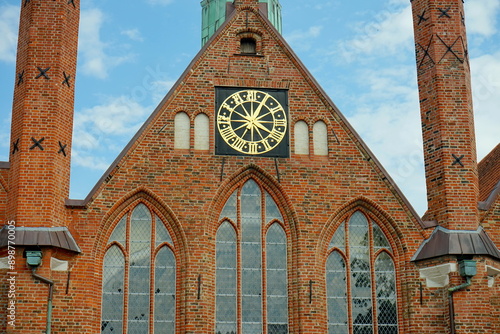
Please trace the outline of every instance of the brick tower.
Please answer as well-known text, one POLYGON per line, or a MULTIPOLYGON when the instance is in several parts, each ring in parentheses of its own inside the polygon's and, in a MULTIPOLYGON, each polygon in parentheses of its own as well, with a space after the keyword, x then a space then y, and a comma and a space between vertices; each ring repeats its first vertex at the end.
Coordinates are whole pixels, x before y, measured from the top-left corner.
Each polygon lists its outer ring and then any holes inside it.
POLYGON ((70 158, 72 135, 75 77, 77 53, 79 17, 79 0, 38 1, 22 0, 16 70, 17 75, 15 85, 12 118, 9 187, 7 219, 16 221, 19 226, 40 227, 65 226, 65 208, 64 203, 69 194, 70 158))
POLYGON ((451 229, 476 230, 478 226, 478 181, 469 62, 467 50, 466 32, 463 1, 459 0, 412 0, 417 60, 418 82, 421 109, 428 205, 427 219, 434 220, 441 226, 451 229))
POLYGON ((426 220, 434 221, 435 229, 429 239, 424 242, 413 259, 421 269, 421 277, 438 276, 445 279, 444 283, 433 287, 443 288, 426 303, 421 301, 413 323, 419 323, 418 317, 429 318, 441 313, 441 318, 434 323, 425 325, 417 330, 428 333, 460 333, 493 332, 491 291, 486 283, 489 275, 485 268, 492 264, 491 258, 498 258, 498 250, 479 223, 478 198, 479 190, 469 61, 467 47, 464 7, 463 0, 413 0, 412 4, 415 39, 417 70, 423 138, 428 206, 426 220))

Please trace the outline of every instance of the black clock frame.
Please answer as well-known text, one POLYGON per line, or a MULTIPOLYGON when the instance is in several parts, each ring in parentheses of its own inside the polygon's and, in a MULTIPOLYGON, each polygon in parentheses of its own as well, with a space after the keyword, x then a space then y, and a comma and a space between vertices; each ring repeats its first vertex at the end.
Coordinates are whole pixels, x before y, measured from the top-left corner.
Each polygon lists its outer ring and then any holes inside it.
POLYGON ((280 89, 229 87, 215 87, 215 97, 215 153, 217 155, 246 156, 264 157, 287 158, 290 156, 290 122, 288 106, 288 90, 280 89), (219 112, 224 102, 232 95, 239 92, 247 91, 249 90, 253 90, 262 92, 270 95, 282 106, 286 119, 286 123, 283 137, 278 144, 268 151, 261 153, 251 153, 239 151, 229 145, 224 139, 220 132, 220 129, 218 123, 219 112))

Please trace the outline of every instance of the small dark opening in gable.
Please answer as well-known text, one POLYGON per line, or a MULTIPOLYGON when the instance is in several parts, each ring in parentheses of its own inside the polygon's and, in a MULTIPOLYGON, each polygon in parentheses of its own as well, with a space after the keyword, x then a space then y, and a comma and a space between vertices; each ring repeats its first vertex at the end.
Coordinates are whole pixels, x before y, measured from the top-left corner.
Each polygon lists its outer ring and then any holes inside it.
POLYGON ((242 38, 240 42, 240 50, 242 54, 256 54, 256 41, 252 38, 242 38))

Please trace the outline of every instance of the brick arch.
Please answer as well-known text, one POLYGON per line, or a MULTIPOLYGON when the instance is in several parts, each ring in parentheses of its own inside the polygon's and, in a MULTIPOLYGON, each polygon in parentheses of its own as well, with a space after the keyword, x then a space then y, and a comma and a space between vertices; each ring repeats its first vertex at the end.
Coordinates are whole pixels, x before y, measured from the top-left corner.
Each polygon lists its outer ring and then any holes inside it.
MULTIPOLYGON (((326 261, 331 253, 329 247, 330 240, 341 224, 356 212, 359 211, 369 220, 374 221, 380 227, 388 241, 392 249, 392 254, 384 250, 379 251, 374 257, 375 258, 384 252, 387 253, 392 260, 394 265, 396 280, 397 315, 399 328, 404 331, 405 323, 403 315, 403 310, 407 309, 407 302, 403 296, 402 291, 406 259, 405 252, 406 247, 403 234, 393 218, 382 208, 375 202, 364 196, 359 196, 347 202, 332 214, 325 225, 320 234, 316 250, 316 267, 318 271, 317 277, 325 277, 326 261)), ((326 279, 322 279, 319 284, 326 292, 326 279)), ((326 295, 324 295, 321 302, 326 308, 326 295)))
POLYGON ((345 221, 347 217, 359 210, 369 218, 373 219, 380 227, 386 236, 393 249, 394 257, 398 258, 402 257, 404 253, 403 236, 404 235, 394 219, 374 201, 363 196, 359 196, 346 203, 330 216, 322 231, 317 244, 316 257, 317 264, 321 266, 326 259, 329 243, 335 232, 341 223, 345 221))
MULTIPOLYGON (((183 328, 185 321, 185 317, 186 299, 183 291, 186 291, 186 267, 189 262, 189 251, 187 239, 179 221, 171 209, 152 191, 145 187, 140 187, 125 195, 112 206, 110 210, 106 213, 101 221, 100 227, 92 251, 92 257, 96 259, 95 266, 98 268, 102 268, 104 256, 108 249, 107 242, 114 229, 125 213, 135 208, 138 204, 143 203, 147 208, 155 213, 165 224, 173 239, 175 251, 173 250, 176 259, 177 275, 176 281, 180 293, 176 294, 177 304, 177 314, 176 325, 179 329, 183 328)), ((97 268, 95 278, 95 286, 100 290, 102 282, 102 270, 97 268)), ((94 312, 95 316, 99 318, 101 310, 98 307, 94 312)), ((100 294, 96 294, 98 305, 102 302, 100 294)))
POLYGON ((94 258, 102 258, 108 240, 110 236, 122 215, 135 207, 140 203, 144 203, 149 209, 153 208, 158 215, 166 224, 173 233, 172 237, 176 248, 176 254, 181 264, 188 260, 188 252, 187 239, 179 221, 170 208, 152 191, 145 187, 140 187, 125 195, 119 200, 115 204, 104 216, 101 222, 96 241, 94 245, 92 253, 94 258))
POLYGON ((222 183, 214 197, 209 210, 208 220, 205 224, 207 230, 205 232, 210 235, 215 235, 218 225, 219 215, 228 199, 236 189, 242 185, 250 179, 253 179, 268 192, 281 210, 285 221, 287 234, 292 240, 296 240, 297 236, 296 228, 298 220, 292 203, 286 194, 281 185, 277 182, 276 178, 263 169, 256 165, 251 164, 235 172, 233 175, 226 177, 226 181, 222 183))
MULTIPOLYGON (((236 190, 249 180, 252 179, 262 188, 267 191, 281 211, 283 218, 281 226, 284 230, 288 241, 287 247, 288 257, 289 292, 288 296, 289 300, 289 305, 296 305, 300 302, 299 293, 300 288, 298 268, 298 255, 295 249, 298 249, 299 237, 298 225, 299 221, 293 205, 283 188, 274 176, 255 164, 250 164, 227 177, 215 194, 209 210, 205 224, 205 234, 211 241, 212 247, 209 251, 215 260, 215 243, 217 230, 220 225, 219 215, 228 199, 233 193, 236 190)), ((290 309, 290 319, 299 319, 300 308, 296 307, 290 309)), ((299 332, 299 323, 290 321, 290 332, 299 332)), ((265 226, 270 227, 274 221, 265 226)), ((216 275, 212 270, 212 278, 216 275)))

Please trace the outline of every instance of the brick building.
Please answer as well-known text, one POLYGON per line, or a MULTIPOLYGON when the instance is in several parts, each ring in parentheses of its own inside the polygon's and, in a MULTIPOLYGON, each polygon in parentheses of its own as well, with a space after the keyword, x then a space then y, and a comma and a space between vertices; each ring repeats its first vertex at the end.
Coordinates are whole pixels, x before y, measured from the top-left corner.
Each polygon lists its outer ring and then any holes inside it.
POLYGON ((21 13, 9 162, 0 162, 0 218, 4 225, 0 233, 1 312, 0 333, 273 333, 500 333, 500 162, 500 145, 478 164, 476 158, 469 67, 462 0, 412 0, 429 209, 423 218, 417 214, 383 167, 280 35, 280 3, 276 0, 203 1, 204 46, 170 91, 84 200, 68 200, 79 10, 79 1, 25 1, 21 13))

